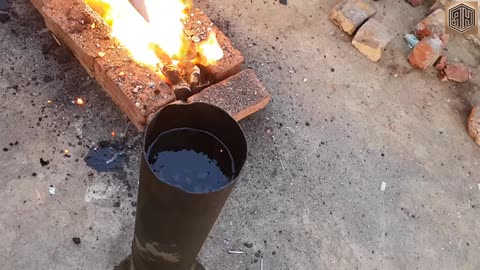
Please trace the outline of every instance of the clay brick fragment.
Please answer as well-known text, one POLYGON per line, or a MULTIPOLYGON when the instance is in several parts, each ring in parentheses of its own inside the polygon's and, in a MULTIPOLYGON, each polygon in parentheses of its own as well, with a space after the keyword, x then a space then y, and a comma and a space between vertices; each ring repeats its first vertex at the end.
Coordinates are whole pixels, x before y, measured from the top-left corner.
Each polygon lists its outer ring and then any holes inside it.
POLYGON ((447 62, 447 57, 445 56, 440 56, 434 64, 435 69, 441 71, 442 71, 446 68, 447 62))
MULTIPOLYGON (((416 25, 415 30, 415 35, 420 39, 428 36, 435 35, 439 36, 445 35, 445 11, 442 9, 438 9, 426 17, 416 25)), ((448 40, 448 36, 442 39, 448 40)))
POLYGON ((414 7, 415 7, 419 6, 423 4, 423 0, 406 0, 414 7))
POLYGON ((375 62, 380 60, 384 49, 393 37, 388 30, 383 24, 372 18, 371 18, 362 26, 360 28, 352 41, 352 45, 356 47, 360 52, 366 56, 371 60, 375 62))
POLYGON ((330 13, 329 18, 332 22, 338 26, 344 31, 350 35, 351 35, 366 21, 377 12, 373 2, 370 0, 343 0, 332 9, 330 13))
POLYGON ((437 76, 437 77, 440 81, 444 82, 448 81, 448 79, 445 73, 441 71, 439 71, 436 76, 437 76))
POLYGON ((480 146, 480 107, 476 105, 472 110, 467 120, 467 127, 469 136, 474 140, 476 144, 480 146))
POLYGON ((467 81, 471 79, 471 70, 465 64, 461 63, 448 63, 445 68, 444 71, 446 75, 449 80, 459 82, 463 82, 467 81))
POLYGON ((408 57, 409 63, 413 66, 420 69, 425 69, 432 65, 438 58, 440 56, 442 48, 442 41, 438 37, 434 36, 435 37, 427 37, 423 39, 413 48, 408 57))
POLYGON ((238 121, 266 107, 270 100, 270 96, 255 74, 253 70, 247 69, 225 80, 207 88, 191 97, 187 100, 188 103, 199 102, 207 103, 218 106, 226 111, 238 121))

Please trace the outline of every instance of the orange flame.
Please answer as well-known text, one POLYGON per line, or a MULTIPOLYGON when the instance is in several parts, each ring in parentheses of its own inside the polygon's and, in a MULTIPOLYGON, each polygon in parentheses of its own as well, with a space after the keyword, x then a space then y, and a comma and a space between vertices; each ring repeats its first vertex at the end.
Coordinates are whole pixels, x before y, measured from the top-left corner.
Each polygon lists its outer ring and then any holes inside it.
POLYGON ((192 7, 191 1, 187 0, 144 0, 145 6, 148 13, 149 22, 143 18, 131 4, 128 0, 84 0, 90 7, 98 13, 111 28, 112 32, 112 36, 119 40, 122 45, 130 51, 132 57, 138 62, 153 67, 163 67, 170 59, 175 65, 179 61, 188 61, 200 64, 213 64, 223 57, 223 51, 218 42, 214 33, 212 31, 207 40, 197 43, 192 42, 184 33, 184 21, 188 18, 188 14, 192 7), (189 55, 192 51, 197 53, 192 57, 189 55), (169 59, 164 59, 163 55, 167 55, 169 59), (190 47, 195 46, 193 50, 190 47))

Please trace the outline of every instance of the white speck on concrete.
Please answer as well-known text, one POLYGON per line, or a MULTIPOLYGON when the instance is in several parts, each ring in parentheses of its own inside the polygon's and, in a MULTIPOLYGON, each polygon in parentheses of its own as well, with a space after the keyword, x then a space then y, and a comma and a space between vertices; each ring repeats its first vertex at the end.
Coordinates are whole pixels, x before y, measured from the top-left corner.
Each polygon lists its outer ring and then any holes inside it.
POLYGON ((380 189, 381 191, 385 191, 386 190, 386 186, 387 186, 386 182, 382 181, 380 189))

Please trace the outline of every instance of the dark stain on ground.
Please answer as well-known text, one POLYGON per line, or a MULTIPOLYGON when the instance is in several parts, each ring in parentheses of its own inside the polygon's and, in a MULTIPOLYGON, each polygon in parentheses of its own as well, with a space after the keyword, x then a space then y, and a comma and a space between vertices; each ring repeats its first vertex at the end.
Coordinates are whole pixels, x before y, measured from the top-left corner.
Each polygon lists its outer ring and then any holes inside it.
POLYGON ((47 160, 42 159, 44 158, 40 158, 40 163, 42 167, 47 166, 50 162, 47 160))
POLYGON ((87 165, 92 168, 99 172, 113 172, 122 170, 122 168, 126 160, 126 156, 124 152, 124 148, 121 144, 105 141, 101 141, 103 142, 99 142, 98 147, 94 147, 90 148, 89 152, 84 159, 87 165))

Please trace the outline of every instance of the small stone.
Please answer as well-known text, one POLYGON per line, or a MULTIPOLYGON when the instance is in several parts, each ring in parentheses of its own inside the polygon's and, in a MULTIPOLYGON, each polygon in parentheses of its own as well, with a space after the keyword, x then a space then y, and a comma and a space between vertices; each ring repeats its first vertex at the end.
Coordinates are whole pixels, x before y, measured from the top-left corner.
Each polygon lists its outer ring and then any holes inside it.
POLYGON ((77 245, 81 243, 81 241, 80 237, 73 237, 72 240, 76 245, 77 243, 77 245))
POLYGON ((425 37, 435 35, 442 36, 445 32, 445 12, 443 9, 439 9, 434 12, 425 18, 419 23, 416 25, 414 33, 419 39, 423 39, 425 37))
POLYGON ((440 56, 435 63, 434 66, 436 70, 443 71, 446 67, 447 61, 447 57, 445 56, 440 56))
POLYGON ((406 0, 414 7, 416 7, 423 4, 423 0, 406 0))
POLYGON ((470 137, 474 140, 476 144, 480 146, 480 107, 476 105, 472 110, 468 118, 467 123, 468 133, 470 137))
POLYGON ((99 57, 103 57, 107 54, 104 52, 99 52, 98 55, 99 57))
POLYGON ((427 37, 423 39, 413 48, 408 57, 409 63, 413 66, 420 69, 425 69, 432 65, 436 61, 440 55, 442 48, 442 41, 436 36, 431 37, 427 37))
POLYGON ((390 41, 393 37, 388 30, 383 24, 372 18, 371 18, 359 29, 352 41, 352 45, 355 47, 363 54, 372 61, 376 62, 379 61, 386 46, 390 41))
POLYGON ((345 32, 351 35, 367 20, 376 13, 376 8, 374 7, 374 3, 370 0, 343 0, 338 4, 334 7, 330 13, 329 18, 332 22, 338 26, 345 32))
POLYGON ((45 75, 43 79, 44 82, 47 83, 51 82, 55 79, 53 77, 49 75, 45 75))
POLYGON ((201 41, 200 37, 197 35, 193 35, 195 36, 191 36, 193 37, 191 38, 193 42, 197 43, 201 41))
POLYGON ((444 71, 448 79, 449 80, 459 82, 463 82, 467 81, 471 79, 471 71, 465 64, 461 63, 447 63, 446 67, 444 71))
POLYGON ((244 246, 248 248, 252 248, 253 247, 253 243, 244 243, 244 246))

